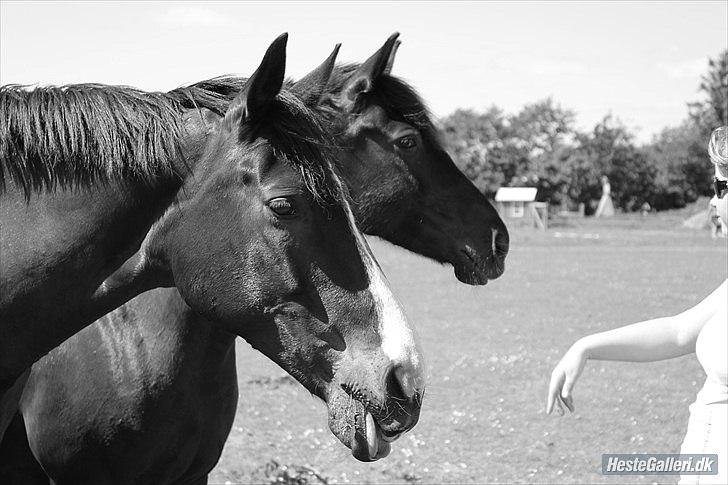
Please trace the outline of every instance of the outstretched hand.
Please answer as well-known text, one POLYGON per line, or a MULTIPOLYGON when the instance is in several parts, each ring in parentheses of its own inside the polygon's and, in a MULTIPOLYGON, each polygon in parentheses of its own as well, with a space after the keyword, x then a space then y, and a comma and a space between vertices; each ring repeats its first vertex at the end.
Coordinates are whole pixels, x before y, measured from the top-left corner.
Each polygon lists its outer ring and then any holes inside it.
POLYGON ((581 349, 575 343, 567 352, 554 369, 551 376, 548 393, 546 411, 548 415, 556 408, 559 415, 564 415, 564 406, 574 413, 574 408, 572 391, 577 380, 582 372, 586 362, 586 357, 581 349))

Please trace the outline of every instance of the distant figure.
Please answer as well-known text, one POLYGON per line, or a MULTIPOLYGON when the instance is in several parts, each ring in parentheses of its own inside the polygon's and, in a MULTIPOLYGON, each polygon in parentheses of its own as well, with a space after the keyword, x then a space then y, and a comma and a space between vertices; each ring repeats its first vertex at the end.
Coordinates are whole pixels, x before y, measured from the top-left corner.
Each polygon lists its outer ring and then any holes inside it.
POLYGON ((595 213, 595 217, 610 217, 614 216, 615 212, 613 202, 611 196, 611 187, 608 179, 605 175, 601 177, 602 189, 602 195, 595 213))
POLYGON ((645 217, 651 212, 651 206, 646 200, 641 206, 641 214, 644 218, 645 217))

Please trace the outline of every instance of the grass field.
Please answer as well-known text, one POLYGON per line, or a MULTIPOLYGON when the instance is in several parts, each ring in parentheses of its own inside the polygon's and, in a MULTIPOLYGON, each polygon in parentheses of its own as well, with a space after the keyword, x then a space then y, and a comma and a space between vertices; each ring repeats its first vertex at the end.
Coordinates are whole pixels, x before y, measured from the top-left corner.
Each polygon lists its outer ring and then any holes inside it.
MULTIPOLYGON (((325 408, 281 370, 239 340, 238 349, 240 399, 236 421, 220 463, 211 475, 211 483, 243 483, 267 481, 286 474, 316 483, 322 479, 331 483, 433 483, 437 482, 624 483, 626 477, 613 478, 600 476, 601 453, 625 452, 678 452, 686 426, 689 406, 705 377, 694 356, 651 364, 589 363, 575 391, 576 414, 561 417, 544 415, 544 406, 549 374, 561 355, 577 337, 646 318, 676 313, 702 299, 727 276, 726 240, 712 241, 707 233, 681 229, 673 220, 656 218, 623 218, 604 223, 588 221, 555 227, 546 232, 512 229, 512 247, 505 275, 485 287, 471 288, 457 282, 450 267, 443 267, 374 239, 373 248, 412 321, 417 325, 429 365, 429 384, 418 427, 395 443, 390 457, 373 464, 358 463, 327 429, 325 408), (305 466, 317 471, 319 479, 294 467, 305 466)), ((654 477, 634 477, 633 483, 654 483, 654 477)), ((674 483, 677 477, 661 477, 661 482, 674 483)))

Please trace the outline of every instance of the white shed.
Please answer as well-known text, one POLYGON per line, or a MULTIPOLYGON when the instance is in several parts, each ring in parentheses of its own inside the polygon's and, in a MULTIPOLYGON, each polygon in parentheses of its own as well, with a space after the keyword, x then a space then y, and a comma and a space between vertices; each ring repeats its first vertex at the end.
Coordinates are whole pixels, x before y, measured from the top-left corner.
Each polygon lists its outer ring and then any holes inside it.
POLYGON ((532 222, 535 226, 544 229, 547 227, 548 212, 548 204, 535 201, 538 189, 534 187, 500 187, 496 193, 495 200, 497 204, 498 210, 503 218, 514 220, 526 220, 530 223, 532 222))
POLYGON ((527 203, 535 201, 537 193, 537 188, 531 187, 501 187, 496 191, 495 200, 498 204, 500 213, 506 217, 521 218, 525 216, 527 203))

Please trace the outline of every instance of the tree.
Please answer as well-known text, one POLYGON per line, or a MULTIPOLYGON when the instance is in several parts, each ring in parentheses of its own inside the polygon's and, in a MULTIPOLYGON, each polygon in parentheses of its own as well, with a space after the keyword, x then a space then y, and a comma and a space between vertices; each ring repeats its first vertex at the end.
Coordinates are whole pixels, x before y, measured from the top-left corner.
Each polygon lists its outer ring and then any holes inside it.
POLYGON ((588 213, 594 208, 601 195, 601 176, 606 175, 610 180, 613 198, 617 206, 627 211, 638 210, 645 201, 658 210, 680 207, 709 193, 711 172, 706 149, 708 136, 720 118, 726 116, 728 98, 725 59, 724 54, 722 60, 711 60, 709 73, 702 77, 701 90, 707 95, 699 110, 693 109, 690 119, 677 127, 663 130, 648 146, 637 148, 632 133, 621 123, 610 115, 601 120, 591 132, 581 133, 574 128, 574 113, 556 104, 550 98, 527 105, 516 114, 508 115, 495 106, 482 113, 471 110, 459 110, 442 120, 446 146, 460 169, 490 198, 500 186, 527 185, 537 187, 539 199, 555 204, 566 203, 585 203, 588 213))
POLYGON ((537 157, 545 153, 553 152, 566 141, 573 137, 575 113, 562 107, 549 98, 525 105, 519 113, 509 118, 510 132, 511 137, 522 140, 529 149, 529 157, 537 157))
POLYGON ((601 196, 601 176, 606 175, 611 183, 611 194, 617 206, 627 211, 638 210, 645 201, 652 201, 654 194, 654 179, 655 169, 650 165, 648 157, 633 144, 633 136, 622 123, 608 115, 596 125, 591 133, 577 135, 577 145, 566 158, 565 171, 568 178, 567 193, 574 202, 584 202, 589 212, 593 209, 594 204, 601 196))
POLYGON ((719 126, 728 125, 728 50, 725 50, 714 59, 708 59, 708 71, 702 76, 698 91, 703 94, 703 99, 689 104, 690 116, 700 130, 701 137, 706 141, 706 145, 712 130, 719 126))
POLYGON ((507 129, 505 117, 499 108, 493 106, 483 113, 478 113, 472 110, 458 110, 441 121, 446 149, 450 152, 458 168, 486 195, 492 197, 500 186, 504 185, 512 170, 504 154, 504 147, 503 140, 506 136, 507 129))
POLYGON ((701 195, 706 196, 711 195, 710 182, 712 175, 712 168, 708 161, 707 145, 712 130, 719 126, 728 125, 728 49, 714 59, 709 59, 707 72, 702 76, 698 91, 703 94, 703 99, 689 104, 689 118, 680 125, 664 129, 644 150, 656 170, 655 202, 653 206, 660 209, 679 207, 694 201, 701 195))
POLYGON ((563 169, 565 160, 577 135, 574 126, 575 113, 562 107, 549 98, 527 105, 517 114, 509 119, 511 139, 521 148, 517 155, 521 158, 521 177, 537 186, 539 199, 553 203, 560 203, 568 180, 563 169))
POLYGON ((653 139, 652 143, 643 148, 645 153, 656 172, 655 179, 655 195, 652 204, 658 210, 683 207, 688 203, 695 201, 700 195, 707 195, 711 194, 710 183, 712 175, 712 168, 708 162, 705 139, 699 126, 689 118, 679 126, 665 129, 653 139))
POLYGON ((446 146, 458 166, 482 192, 491 197, 499 187, 516 184, 537 185, 541 190, 539 194, 547 199, 559 191, 565 180, 557 174, 559 163, 555 154, 573 137, 574 113, 563 109, 549 98, 526 106, 518 114, 506 116, 495 105, 483 113, 467 110, 459 110, 442 120, 446 146))

